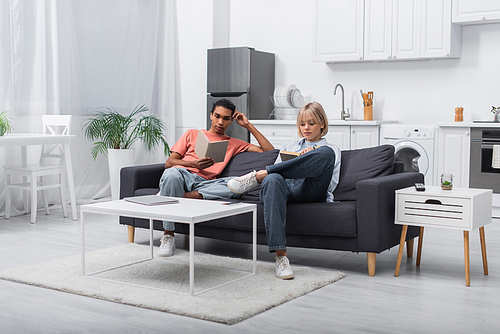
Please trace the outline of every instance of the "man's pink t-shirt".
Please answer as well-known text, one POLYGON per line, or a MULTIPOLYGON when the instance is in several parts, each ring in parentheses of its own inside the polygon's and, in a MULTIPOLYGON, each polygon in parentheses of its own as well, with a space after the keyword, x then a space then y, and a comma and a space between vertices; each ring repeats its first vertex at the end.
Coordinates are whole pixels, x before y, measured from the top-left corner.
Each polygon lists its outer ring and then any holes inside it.
POLYGON ((205 130, 196 130, 192 129, 185 132, 177 142, 172 146, 171 151, 179 154, 182 156, 182 160, 187 161, 191 161, 201 159, 195 154, 195 149, 198 131, 203 131, 211 142, 225 140, 229 140, 225 158, 223 162, 216 163, 210 167, 205 169, 201 169, 181 166, 179 165, 173 167, 185 168, 194 173, 208 180, 214 179, 219 175, 220 175, 233 156, 239 153, 246 151, 252 144, 246 142, 239 139, 233 138, 226 135, 221 135, 212 133, 205 130))

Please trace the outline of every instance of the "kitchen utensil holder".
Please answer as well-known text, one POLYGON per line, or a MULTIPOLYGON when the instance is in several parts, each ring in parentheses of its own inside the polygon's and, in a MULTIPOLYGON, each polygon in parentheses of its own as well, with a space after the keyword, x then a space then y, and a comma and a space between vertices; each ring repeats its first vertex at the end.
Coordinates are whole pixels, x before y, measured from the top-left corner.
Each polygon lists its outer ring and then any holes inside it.
POLYGON ((373 120, 373 105, 369 105, 364 107, 364 119, 365 121, 369 121, 373 120))

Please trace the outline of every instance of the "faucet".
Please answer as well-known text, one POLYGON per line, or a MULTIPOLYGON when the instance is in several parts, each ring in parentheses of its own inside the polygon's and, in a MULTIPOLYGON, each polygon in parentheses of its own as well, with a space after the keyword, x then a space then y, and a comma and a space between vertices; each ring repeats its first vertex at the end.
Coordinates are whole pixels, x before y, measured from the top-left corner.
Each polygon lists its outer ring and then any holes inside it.
POLYGON ((343 87, 340 83, 336 85, 334 91, 334 95, 336 95, 336 91, 338 87, 340 87, 342 91, 342 105, 341 116, 341 120, 345 120, 350 117, 349 110, 348 108, 346 112, 344 109, 344 91, 343 87))

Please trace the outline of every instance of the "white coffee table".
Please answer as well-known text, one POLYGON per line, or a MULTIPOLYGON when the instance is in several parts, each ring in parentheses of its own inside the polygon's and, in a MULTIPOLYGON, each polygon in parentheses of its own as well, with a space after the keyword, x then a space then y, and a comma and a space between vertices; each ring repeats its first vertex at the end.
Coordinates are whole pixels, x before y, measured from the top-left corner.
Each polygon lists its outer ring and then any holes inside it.
POLYGON ((464 230, 464 254, 466 287, 470 285, 469 232, 478 229, 480 237, 484 275, 488 275, 488 270, 485 239, 484 226, 491 222, 492 212, 492 189, 454 188, 450 190, 442 190, 440 186, 426 186, 425 191, 416 191, 414 187, 404 188, 396 191, 396 206, 395 223, 403 225, 395 273, 395 277, 399 276, 400 267, 407 229, 408 225, 420 226, 416 266, 420 266, 424 227, 435 227, 464 230))
MULTIPOLYGON (((84 205, 80 206, 81 231, 82 235, 82 275, 86 276, 90 276, 106 271, 153 259, 154 255, 153 250, 153 220, 168 221, 189 224, 189 250, 190 254, 189 269, 190 282, 189 295, 194 296, 194 248, 195 224, 211 220, 251 212, 253 213, 253 271, 247 275, 241 278, 195 293, 199 294, 250 276, 254 275, 256 271, 256 264, 257 254, 256 250, 257 232, 257 204, 252 204, 242 203, 227 205, 228 202, 208 200, 202 200, 179 198, 179 203, 151 206, 133 203, 122 200, 118 200, 84 205), (85 226, 84 219, 85 213, 94 213, 115 215, 138 218, 148 219, 150 228, 150 258, 140 261, 138 261, 88 274, 85 271, 85 226)), ((185 294, 185 293, 174 291, 168 291, 171 292, 185 294)), ((124 284, 129 284, 123 282, 115 281, 124 284)))

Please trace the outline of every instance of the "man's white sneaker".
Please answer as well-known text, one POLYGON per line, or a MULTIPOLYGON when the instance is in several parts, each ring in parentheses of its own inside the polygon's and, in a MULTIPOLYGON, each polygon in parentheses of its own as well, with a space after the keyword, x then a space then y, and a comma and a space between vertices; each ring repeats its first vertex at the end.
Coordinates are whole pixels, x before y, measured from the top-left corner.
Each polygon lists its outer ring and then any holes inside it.
POLYGON ((238 194, 244 193, 258 186, 259 183, 256 179, 256 171, 254 171, 239 177, 236 177, 228 181, 228 186, 231 191, 238 194))
POLYGON ((275 264, 276 272, 276 277, 282 279, 292 279, 294 278, 294 274, 289 262, 288 258, 285 256, 278 256, 277 255, 275 264))
POLYGON ((173 255, 175 250, 175 237, 174 237, 170 235, 164 235, 160 240, 160 246, 158 250, 158 256, 163 257, 169 257, 173 255))

